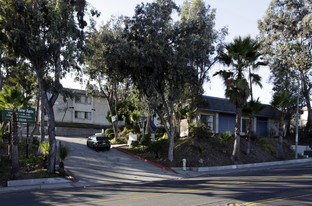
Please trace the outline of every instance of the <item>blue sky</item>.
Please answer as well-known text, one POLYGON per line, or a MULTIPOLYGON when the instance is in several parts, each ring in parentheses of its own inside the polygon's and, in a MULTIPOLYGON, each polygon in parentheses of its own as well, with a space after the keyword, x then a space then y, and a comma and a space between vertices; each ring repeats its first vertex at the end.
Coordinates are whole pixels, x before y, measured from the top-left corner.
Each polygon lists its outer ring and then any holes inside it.
MULTIPOLYGON (((255 38, 258 33, 257 21, 263 17, 271 1, 272 0, 204 0, 207 5, 208 3, 211 7, 216 9, 216 28, 218 29, 227 26, 230 34, 226 37, 226 41, 231 42, 236 37, 240 36, 244 37, 248 35, 255 38)), ((88 0, 89 4, 102 13, 98 21, 104 23, 113 15, 118 16, 122 15, 127 16, 132 16, 136 5, 142 3, 153 2, 153 0, 88 0)), ((269 82, 269 72, 268 68, 262 67, 256 72, 262 76, 262 80, 263 88, 253 88, 254 90, 255 98, 259 97, 262 103, 270 104, 272 94, 271 90, 272 86, 269 82)), ((206 83, 204 87, 206 95, 220 97, 224 97, 224 88, 222 80, 218 77, 213 77, 210 82, 206 83)), ((211 76, 219 68, 226 69, 220 65, 216 65, 210 73, 211 76)), ((176 0, 177 5, 182 5, 184 0, 176 0)), ((85 89, 81 86, 77 86, 79 89, 85 89)))

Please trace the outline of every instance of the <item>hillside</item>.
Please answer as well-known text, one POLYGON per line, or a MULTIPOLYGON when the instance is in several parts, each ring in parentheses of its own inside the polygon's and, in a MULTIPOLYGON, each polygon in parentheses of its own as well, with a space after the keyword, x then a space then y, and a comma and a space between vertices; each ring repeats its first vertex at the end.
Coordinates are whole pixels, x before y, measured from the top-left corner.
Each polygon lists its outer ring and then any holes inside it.
MULTIPOLYGON (((182 159, 187 159, 187 167, 194 167, 217 166, 229 165, 233 164, 230 158, 232 153, 234 138, 228 144, 222 144, 217 137, 213 137, 202 139, 198 139, 189 137, 176 139, 174 153, 174 162, 169 162, 167 157, 168 145, 165 141, 159 153, 158 158, 155 153, 148 149, 143 150, 141 149, 130 149, 126 147, 123 148, 136 155, 167 167, 182 167, 182 159)), ((276 158, 276 151, 278 139, 274 138, 257 138, 252 140, 251 145, 251 151, 249 155, 246 154, 247 142, 245 138, 241 138, 241 146, 240 161, 235 164, 242 164, 262 162, 273 161, 277 161, 282 159, 276 158)), ((294 159, 295 157, 294 151, 290 150, 290 141, 285 140, 283 146, 284 156, 283 160, 294 159)))

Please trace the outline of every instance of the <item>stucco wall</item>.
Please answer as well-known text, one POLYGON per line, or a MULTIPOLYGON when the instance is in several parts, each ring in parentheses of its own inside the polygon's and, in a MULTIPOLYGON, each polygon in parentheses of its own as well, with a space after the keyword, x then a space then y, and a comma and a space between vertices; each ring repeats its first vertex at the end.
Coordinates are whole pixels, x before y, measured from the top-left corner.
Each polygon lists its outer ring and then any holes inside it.
MULTIPOLYGON (((54 107, 55 119, 56 122, 75 123, 95 124, 98 125, 110 125, 106 118, 108 110, 108 105, 106 99, 102 97, 91 97, 91 104, 87 103, 83 102, 85 101, 78 102, 69 98, 64 101, 62 96, 60 95, 57 100, 54 107), (90 119, 82 118, 76 118, 75 115, 75 111, 78 112, 86 112, 91 113, 91 117, 90 119)), ((85 96, 83 95, 79 95, 82 100, 85 96)))

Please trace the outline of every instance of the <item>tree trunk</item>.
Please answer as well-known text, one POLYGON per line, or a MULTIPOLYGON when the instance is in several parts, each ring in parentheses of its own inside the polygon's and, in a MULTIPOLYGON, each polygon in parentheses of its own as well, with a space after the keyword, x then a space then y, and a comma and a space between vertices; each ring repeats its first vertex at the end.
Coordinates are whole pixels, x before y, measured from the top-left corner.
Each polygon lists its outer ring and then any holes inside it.
POLYGON ((149 110, 148 114, 146 126, 145 130, 145 134, 149 134, 150 125, 151 119, 151 114, 149 110))
POLYGON ((306 80, 303 74, 301 75, 302 83, 302 89, 303 95, 305 99, 306 104, 308 113, 307 123, 305 129, 305 135, 307 136, 310 129, 312 125, 312 111, 310 99, 310 90, 307 85, 306 80))
POLYGON ((168 134, 169 140, 168 158, 170 162, 172 162, 174 158, 173 159, 174 147, 174 134, 173 117, 173 102, 170 102, 170 113, 168 110, 167 114, 170 117, 168 118, 169 128, 168 127, 167 122, 166 122, 162 113, 159 109, 156 109, 156 112, 161 120, 161 121, 163 124, 167 134, 168 134))
POLYGON ((240 155, 240 128, 241 124, 240 124, 242 112, 242 108, 240 107, 236 107, 236 115, 235 132, 235 138, 233 150, 231 159, 232 159, 233 162, 236 162, 240 160, 239 153, 240 155))
POLYGON ((277 158, 282 159, 283 157, 283 144, 284 128, 284 111, 281 112, 281 113, 279 125, 279 141, 277 151, 277 158))
POLYGON ((248 122, 247 137, 247 147, 246 154, 249 155, 250 153, 251 147, 251 143, 252 127, 252 118, 250 117, 248 122))
POLYGON ((38 117, 40 105, 39 104, 39 99, 37 99, 37 102, 36 109, 37 107, 36 112, 36 117, 34 126, 30 134, 29 143, 29 148, 32 148, 33 140, 33 138, 34 134, 38 127, 38 119, 39 119, 38 117))
POLYGON ((19 167, 18 150, 18 136, 17 119, 16 114, 14 110, 12 112, 11 122, 12 126, 12 142, 11 140, 12 148, 12 170, 13 178, 15 179, 19 177, 20 175, 19 167))
MULTIPOLYGON (((117 105, 118 101, 117 90, 117 81, 115 81, 113 89, 114 99, 115 97, 115 103, 114 107, 115 111, 115 115, 119 116, 118 115, 118 110, 117 105)), ((118 135, 119 130, 118 132, 119 128, 119 122, 117 117, 117 120, 115 122, 115 128, 116 132, 115 135, 115 139, 118 140, 119 134, 118 135)))
POLYGON ((55 173, 56 153, 56 147, 55 128, 55 120, 53 108, 53 104, 50 102, 49 101, 47 97, 47 91, 45 91, 46 86, 44 81, 38 73, 38 79, 39 87, 42 99, 42 105, 44 105, 48 115, 48 125, 49 145, 50 145, 49 149, 48 164, 49 162, 48 169, 48 173, 52 174, 55 173))
POLYGON ((40 138, 41 136, 40 142, 42 143, 45 139, 45 127, 44 114, 44 110, 43 99, 41 95, 40 96, 40 138))

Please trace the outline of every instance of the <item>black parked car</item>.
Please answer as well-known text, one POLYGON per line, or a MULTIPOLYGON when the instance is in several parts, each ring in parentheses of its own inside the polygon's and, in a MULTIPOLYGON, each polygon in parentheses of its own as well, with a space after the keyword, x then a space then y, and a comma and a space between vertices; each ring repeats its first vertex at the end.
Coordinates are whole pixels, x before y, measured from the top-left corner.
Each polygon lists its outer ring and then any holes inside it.
POLYGON ((94 149, 95 150, 108 150, 106 151, 110 150, 111 144, 111 143, 108 138, 102 135, 94 135, 89 137, 88 136, 87 142, 87 146, 94 149))

